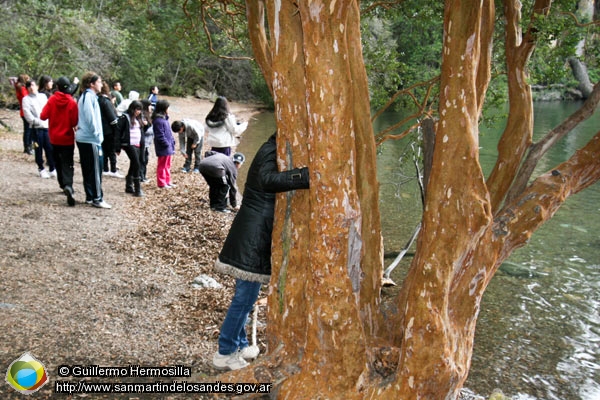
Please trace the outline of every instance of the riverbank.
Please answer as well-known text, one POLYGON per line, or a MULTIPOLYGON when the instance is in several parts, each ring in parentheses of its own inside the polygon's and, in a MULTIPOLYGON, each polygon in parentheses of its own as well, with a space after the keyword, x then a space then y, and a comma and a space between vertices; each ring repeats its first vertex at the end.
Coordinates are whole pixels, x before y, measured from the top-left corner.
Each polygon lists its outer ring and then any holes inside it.
MULTIPOLYGON (((21 122, 17 111, 0 110, 0 164, 0 244, 4 278, 0 283, 0 327, 5 339, 0 345, 0 366, 6 367, 25 352, 30 352, 46 366, 51 383, 34 396, 41 399, 53 397, 54 384, 59 378, 57 374, 59 365, 144 366, 182 365, 190 368, 192 376, 181 379, 189 382, 214 381, 218 372, 211 367, 211 358, 216 348, 218 332, 233 292, 233 280, 212 273, 212 266, 233 219, 233 215, 210 212, 208 204, 208 189, 201 175, 179 173, 184 159, 177 154, 172 169, 177 188, 170 190, 157 190, 151 173, 151 183, 144 187, 146 197, 139 199, 124 193, 124 180, 105 177, 103 184, 106 200, 114 206, 112 210, 99 210, 83 204, 80 166, 75 167, 76 207, 69 207, 55 180, 40 179, 32 157, 22 153, 21 122), (197 288, 192 280, 202 274, 208 275, 222 285, 223 289, 197 288)), ((212 103, 192 98, 183 99, 169 98, 171 120, 189 117, 201 120, 212 107, 212 103)), ((232 103, 232 111, 241 118, 248 119, 260 110, 260 106, 232 103)), ((0 385, 0 398, 19 399, 23 397, 5 385, 0 385)), ((93 398, 154 399, 158 396, 123 396, 95 394, 93 398)), ((264 325, 259 325, 257 340, 260 348, 264 353, 264 325)), ((128 168, 128 158, 123 153, 117 161, 122 171, 128 168)), ((464 390, 462 399, 483 400, 479 396, 464 390)), ((189 395, 166 395, 160 399, 186 399, 189 395)), ((259 321, 265 323, 264 309, 260 308, 259 321)), ((156 158, 151 157, 149 170, 153 172, 156 158)), ((128 378, 122 382, 130 383, 144 380, 128 378)))

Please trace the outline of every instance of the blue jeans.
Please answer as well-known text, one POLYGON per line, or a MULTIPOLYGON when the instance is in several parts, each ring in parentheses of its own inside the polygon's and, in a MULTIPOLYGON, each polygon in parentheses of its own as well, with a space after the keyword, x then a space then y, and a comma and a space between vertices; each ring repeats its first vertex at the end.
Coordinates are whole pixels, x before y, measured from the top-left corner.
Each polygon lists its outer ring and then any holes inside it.
POLYGON ((246 347, 249 345, 246 335, 245 328, 246 320, 256 301, 261 287, 261 282, 256 282, 236 279, 236 286, 234 295, 221 329, 218 342, 219 346, 219 353, 222 355, 228 355, 246 347))

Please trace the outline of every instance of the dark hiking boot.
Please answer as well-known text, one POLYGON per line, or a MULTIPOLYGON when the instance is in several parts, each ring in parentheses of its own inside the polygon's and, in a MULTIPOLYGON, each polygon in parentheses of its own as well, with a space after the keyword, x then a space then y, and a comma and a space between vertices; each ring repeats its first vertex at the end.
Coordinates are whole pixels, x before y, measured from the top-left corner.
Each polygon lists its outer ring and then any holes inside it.
POLYGON ((65 186, 63 190, 64 192, 67 197, 67 202, 70 207, 75 206, 75 200, 73 194, 74 194, 73 190, 71 186, 65 186))
POLYGON ((133 177, 128 175, 126 177, 126 181, 125 192, 128 193, 135 193, 134 186, 133 177))
POLYGON ((133 182, 134 184, 134 196, 137 197, 144 197, 144 194, 141 188, 141 179, 139 178, 135 178, 133 182))

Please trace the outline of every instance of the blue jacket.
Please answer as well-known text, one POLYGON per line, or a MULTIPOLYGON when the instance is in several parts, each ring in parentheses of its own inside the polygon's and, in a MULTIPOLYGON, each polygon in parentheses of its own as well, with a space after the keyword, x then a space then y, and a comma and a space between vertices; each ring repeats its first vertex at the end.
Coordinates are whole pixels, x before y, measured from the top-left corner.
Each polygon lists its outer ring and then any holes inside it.
POLYGON ((96 93, 90 89, 87 89, 80 98, 78 104, 78 128, 74 139, 78 142, 101 145, 104 139, 103 136, 103 131, 101 113, 96 93))
POLYGON ((172 155, 175 153, 175 140, 172 133, 171 128, 168 121, 168 117, 162 116, 158 116, 153 122, 154 141, 156 156, 158 157, 172 155))

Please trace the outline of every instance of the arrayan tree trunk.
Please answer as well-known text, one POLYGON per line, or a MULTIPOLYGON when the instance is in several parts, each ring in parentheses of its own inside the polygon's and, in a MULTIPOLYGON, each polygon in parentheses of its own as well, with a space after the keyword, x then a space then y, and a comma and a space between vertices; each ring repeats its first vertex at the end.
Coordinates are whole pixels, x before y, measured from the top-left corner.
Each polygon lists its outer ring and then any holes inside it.
POLYGON ((359 382, 366 380, 370 342, 383 327, 379 306, 382 269, 382 247, 375 162, 375 144, 370 118, 369 96, 360 40, 360 24, 358 4, 353 0, 332 2, 273 2, 247 1, 247 15, 255 54, 273 94, 278 132, 278 151, 281 169, 307 165, 310 171, 310 190, 279 195, 276 210, 276 224, 273 234, 272 278, 269 286, 268 333, 269 356, 254 364, 254 368, 234 374, 237 380, 283 381, 277 388, 279 396, 315 396, 319 393, 326 398, 337 398, 342 393, 358 393, 359 382), (267 37, 265 22, 269 28, 267 37))
MULTIPOLYGON (((367 81, 361 52, 358 3, 354 0, 271 1, 247 0, 246 5, 250 35, 256 59, 273 94, 278 132, 278 152, 280 168, 309 166, 311 189, 278 195, 273 236, 273 272, 268 290, 267 353, 247 368, 222 375, 220 380, 238 382, 273 382, 277 398, 351 398, 428 399, 455 398, 469 372, 476 321, 483 293, 501 262, 551 216, 567 197, 600 179, 600 133, 568 161, 506 198, 531 141, 533 114, 525 67, 534 44, 531 36, 520 37, 520 3, 504 0, 507 19, 507 57, 510 83, 511 116, 499 148, 500 154, 495 171, 486 184, 479 162, 478 123, 490 75, 494 6, 493 0, 446 0, 439 117, 425 208, 416 254, 396 302, 397 313, 384 317, 379 302, 382 267, 382 246, 378 207, 375 145, 370 119, 367 81)), ((535 13, 546 13, 551 0, 537 0, 535 13)))

